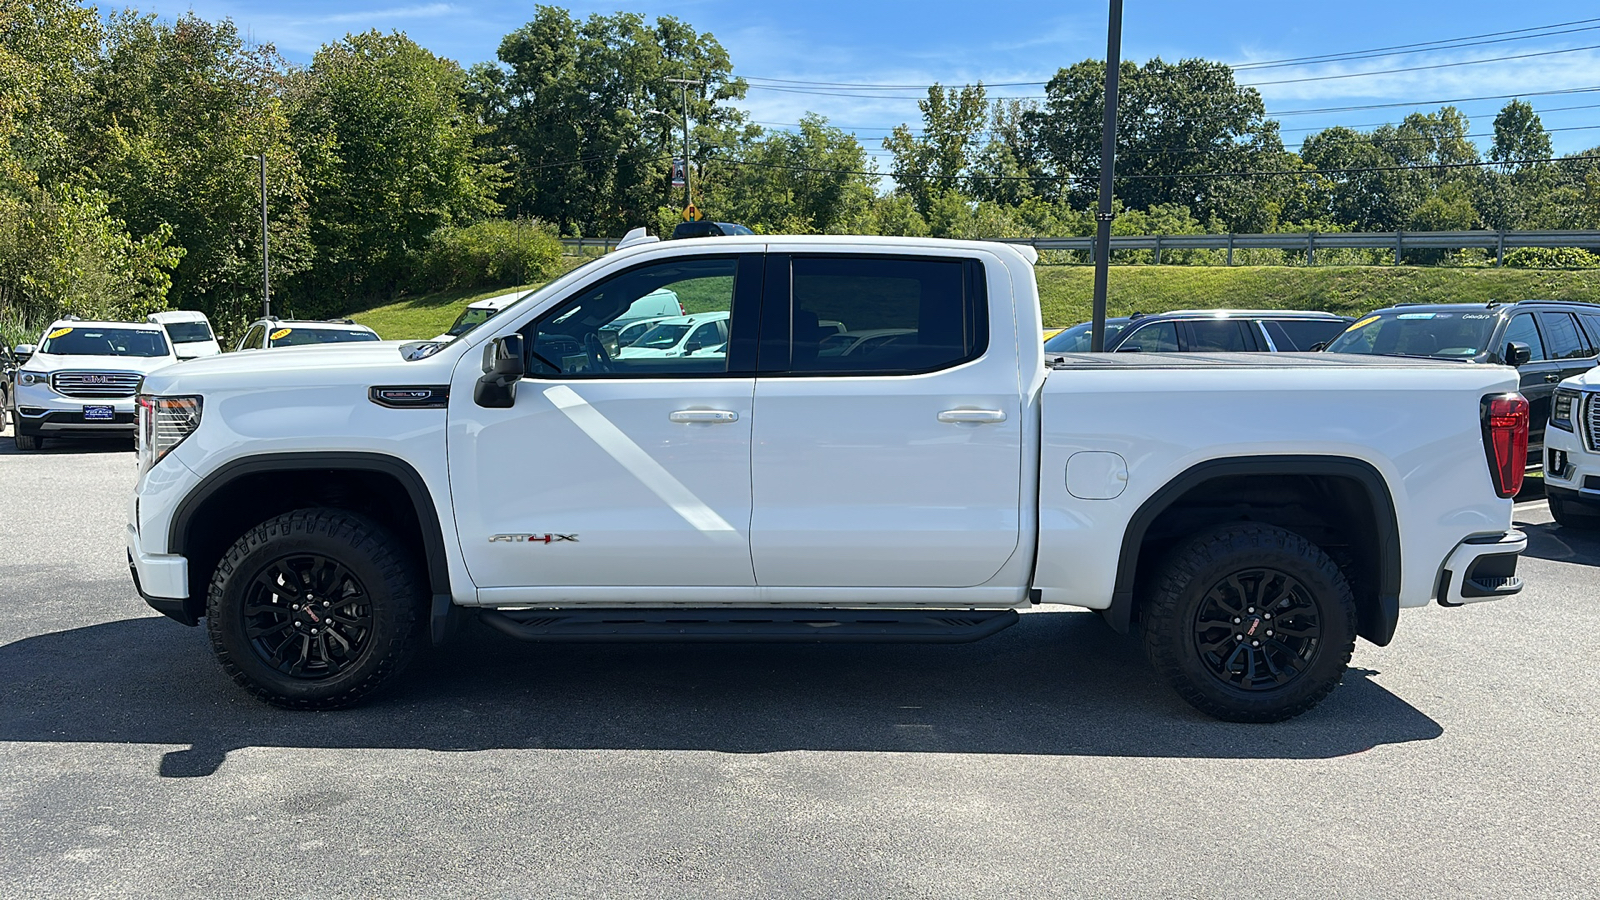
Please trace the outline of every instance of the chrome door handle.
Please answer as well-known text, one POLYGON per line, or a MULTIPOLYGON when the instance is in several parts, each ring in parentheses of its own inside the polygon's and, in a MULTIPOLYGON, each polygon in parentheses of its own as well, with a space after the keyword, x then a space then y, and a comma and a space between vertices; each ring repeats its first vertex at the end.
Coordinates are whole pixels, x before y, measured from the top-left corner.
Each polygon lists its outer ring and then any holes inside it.
POLYGON ((690 409, 674 411, 669 414, 669 420, 676 423, 724 423, 737 421, 739 417, 735 411, 720 410, 690 409))
POLYGON ((1007 417, 1004 411, 983 409, 955 409, 940 412, 937 417, 939 422, 948 423, 995 423, 1004 422, 1007 417))
POLYGON ((1547 373, 1544 377, 1545 382, 1550 383, 1560 382, 1562 379, 1561 375, 1553 373, 1547 373))

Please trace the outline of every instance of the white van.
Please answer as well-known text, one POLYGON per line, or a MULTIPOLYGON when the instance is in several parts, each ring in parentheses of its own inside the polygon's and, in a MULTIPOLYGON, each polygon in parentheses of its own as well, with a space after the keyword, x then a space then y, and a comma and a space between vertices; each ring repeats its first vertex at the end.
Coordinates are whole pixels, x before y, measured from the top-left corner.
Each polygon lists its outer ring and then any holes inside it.
POLYGON ((187 310, 170 310, 147 315, 147 322, 162 326, 166 331, 179 361, 221 354, 221 348, 206 316, 202 312, 187 310))

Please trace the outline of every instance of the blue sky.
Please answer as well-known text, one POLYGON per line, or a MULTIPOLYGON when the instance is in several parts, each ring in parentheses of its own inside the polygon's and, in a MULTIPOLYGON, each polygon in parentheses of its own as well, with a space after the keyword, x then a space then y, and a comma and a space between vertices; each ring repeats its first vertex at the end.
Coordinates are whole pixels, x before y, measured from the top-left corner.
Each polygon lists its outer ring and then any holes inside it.
MULTIPOLYGON (((1239 73, 1240 82, 1289 82, 1259 85, 1269 111, 1280 114, 1286 144, 1294 148, 1309 130, 1336 124, 1365 127, 1399 119, 1413 109, 1432 111, 1439 100, 1523 93, 1541 113, 1552 135, 1558 154, 1600 144, 1600 5, 1564 0, 1509 5, 1481 0, 1346 0, 1337 4, 1128 0, 1124 28, 1124 59, 1203 57, 1235 63, 1270 61, 1422 43, 1596 19, 1537 34, 1502 34, 1481 44, 1346 61, 1281 66, 1239 73), (1397 103, 1399 107, 1305 114, 1292 111, 1397 103), (1525 57, 1483 64, 1456 65, 1506 55, 1525 57), (1376 75, 1363 73, 1403 68, 1417 70, 1376 75)), ((1042 82, 1066 64, 1104 55, 1106 4, 1099 0, 1002 3, 815 1, 777 4, 758 0, 677 0, 671 3, 560 3, 580 15, 628 10, 650 16, 672 15, 716 36, 729 51, 738 75, 791 81, 891 84, 1042 82)), ((254 40, 274 43, 291 61, 306 62, 320 45, 355 30, 403 30, 426 48, 466 64, 493 59, 501 37, 532 17, 535 4, 486 0, 274 0, 147 0, 136 7, 168 18, 190 10, 207 19, 230 18, 254 40)), ((761 124, 784 125, 813 110, 854 131, 874 151, 891 126, 918 121, 914 89, 873 91, 871 96, 836 96, 838 88, 753 88, 743 105, 761 124)), ((1503 99, 1458 103, 1472 121, 1472 133, 1488 132, 1503 99)), ((1024 85, 991 89, 995 96, 1039 96, 1043 87, 1024 85)))

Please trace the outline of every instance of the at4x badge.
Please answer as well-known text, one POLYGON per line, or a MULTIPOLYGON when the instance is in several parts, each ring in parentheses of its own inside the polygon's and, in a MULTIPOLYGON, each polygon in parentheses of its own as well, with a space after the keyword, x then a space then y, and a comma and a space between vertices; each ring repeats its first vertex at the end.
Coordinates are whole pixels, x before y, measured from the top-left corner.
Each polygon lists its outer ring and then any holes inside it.
POLYGON ((494 535, 489 538, 490 543, 504 542, 509 543, 536 543, 549 544, 559 542, 578 542, 578 535, 556 534, 545 533, 547 534, 500 534, 494 535))

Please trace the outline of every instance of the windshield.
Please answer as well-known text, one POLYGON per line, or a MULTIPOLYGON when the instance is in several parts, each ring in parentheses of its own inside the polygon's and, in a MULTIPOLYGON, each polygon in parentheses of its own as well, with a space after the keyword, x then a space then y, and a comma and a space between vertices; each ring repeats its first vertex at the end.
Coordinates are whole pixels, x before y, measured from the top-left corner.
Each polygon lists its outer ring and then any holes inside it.
POLYGON ((1427 311, 1389 311, 1360 319, 1329 345, 1326 352, 1443 358, 1471 358, 1486 350, 1495 328, 1496 315, 1489 312, 1427 311))
POLYGON ((207 323, 195 321, 197 322, 179 322, 169 323, 164 326, 173 343, 189 343, 210 341, 214 339, 213 335, 207 323))
MULTIPOLYGON (((1047 352, 1058 353, 1074 353, 1091 352, 1092 323, 1084 323, 1065 330, 1045 343, 1044 348, 1047 352)), ((1108 347, 1114 343, 1114 339, 1126 326, 1126 322, 1107 321, 1105 327, 1106 343, 1108 347)))
POLYGON ((39 349, 40 353, 62 355, 82 355, 125 356, 150 358, 171 355, 166 339, 160 331, 128 328, 82 327, 71 326, 56 329, 48 333, 39 349))
POLYGON ((674 347, 688 330, 691 326, 684 324, 660 324, 653 327, 636 341, 632 342, 630 346, 645 348, 661 349, 674 347))
POLYGON ((280 328, 270 334, 270 345, 275 347, 347 342, 378 341, 379 337, 374 333, 367 331, 353 331, 330 329, 307 328, 298 326, 280 328))
POLYGON ((498 311, 485 308, 469 308, 464 310, 451 326, 446 333, 452 337, 457 337, 470 331, 496 315, 498 311))

